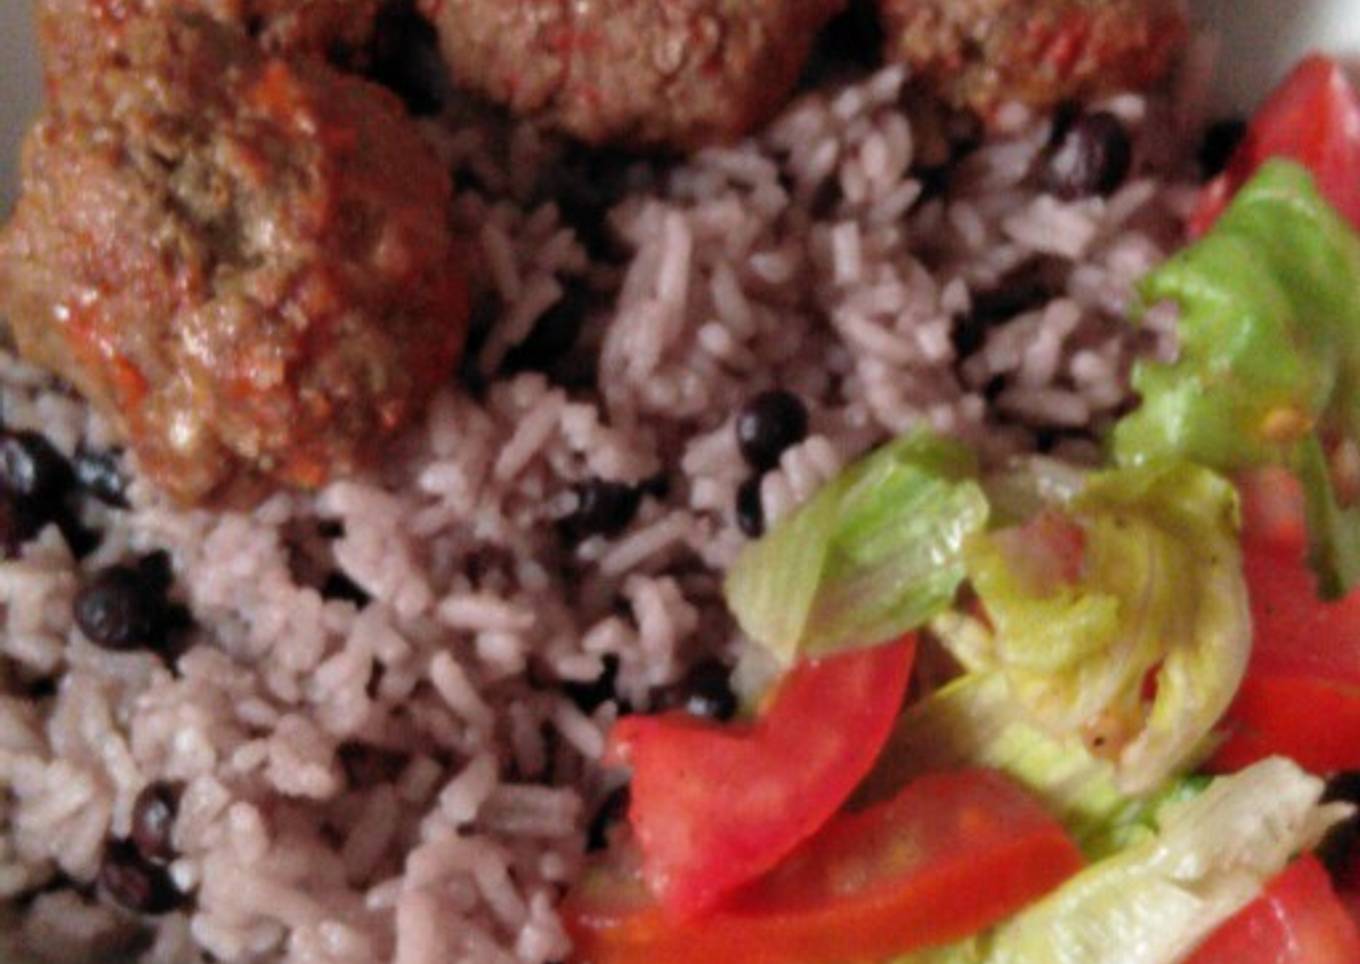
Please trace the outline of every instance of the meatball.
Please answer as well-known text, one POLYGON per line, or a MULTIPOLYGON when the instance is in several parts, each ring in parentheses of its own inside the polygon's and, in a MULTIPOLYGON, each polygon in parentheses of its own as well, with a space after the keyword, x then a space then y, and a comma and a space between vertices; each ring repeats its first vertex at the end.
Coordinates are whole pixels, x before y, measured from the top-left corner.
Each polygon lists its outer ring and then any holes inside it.
POLYGON ((0 314, 7 314, 20 352, 65 377, 115 421, 149 475, 180 500, 249 501, 274 482, 311 488, 364 462, 378 441, 409 420, 456 364, 466 328, 467 302, 460 252, 448 224, 451 177, 389 92, 311 59, 295 62, 265 56, 239 33, 198 15, 174 13, 131 20, 116 62, 70 78, 26 141, 22 200, 0 238, 0 314))
POLYGON ((820 28, 845 5, 845 0, 605 0, 579 4, 573 0, 420 0, 421 10, 435 23, 456 83, 481 92, 519 113, 539 117, 589 143, 620 142, 639 147, 662 145, 692 147, 737 137, 768 117, 780 105, 796 81, 820 28))
POLYGON ((1187 17, 1183 0, 880 0, 886 35, 886 57, 909 64, 915 73, 954 106, 970 108, 987 118, 1004 102, 1015 100, 1047 108, 1063 100, 1146 86, 1161 76, 1188 35, 1187 17))
POLYGON ((349 64, 363 61, 371 41, 381 0, 37 0, 38 21, 50 85, 62 81, 84 65, 94 63, 119 46, 127 25, 139 17, 176 11, 201 13, 246 32, 270 53, 320 55, 349 64))
POLYGON ((206 7, 223 7, 229 21, 243 25, 270 52, 292 52, 301 51, 322 54, 349 61, 361 55, 368 47, 380 5, 379 0, 186 0, 206 7))

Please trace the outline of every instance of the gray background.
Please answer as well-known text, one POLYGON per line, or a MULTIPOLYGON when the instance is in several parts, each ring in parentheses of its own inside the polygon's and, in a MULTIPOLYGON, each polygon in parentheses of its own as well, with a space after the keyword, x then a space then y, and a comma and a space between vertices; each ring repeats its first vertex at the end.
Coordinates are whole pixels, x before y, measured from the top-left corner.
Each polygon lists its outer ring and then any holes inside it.
POLYGON ((12 199, 12 191, 16 178, 19 144, 23 129, 40 99, 37 62, 32 37, 30 0, 0 0, 0 212, 7 212, 12 199))

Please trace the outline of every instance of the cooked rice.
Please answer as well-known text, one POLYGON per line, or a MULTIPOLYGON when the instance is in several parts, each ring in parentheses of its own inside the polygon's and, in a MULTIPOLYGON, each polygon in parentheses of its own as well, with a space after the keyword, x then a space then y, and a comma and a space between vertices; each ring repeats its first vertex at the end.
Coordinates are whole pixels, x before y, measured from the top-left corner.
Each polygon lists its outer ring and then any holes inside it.
MULTIPOLYGON (((846 462, 884 438, 922 423, 971 441, 990 459, 1042 444, 1079 459, 1127 400, 1124 376, 1135 352, 1168 348, 1125 322, 1133 282, 1174 244, 1188 189, 1167 182, 1167 146, 1179 138, 1161 107, 1127 95, 1109 104, 1138 131, 1137 173, 1113 198, 1064 203, 1038 193, 1033 181, 1049 125, 1015 109, 1002 118, 1009 133, 958 160, 946 195, 915 179, 915 108, 895 67, 832 91, 805 95, 759 136, 664 172, 639 166, 609 221, 628 251, 626 261, 592 259, 539 187, 558 147, 527 126, 500 136, 484 125, 431 124, 430 135, 466 184, 454 213, 474 243, 489 333, 474 355, 486 391, 445 390, 378 473, 307 495, 280 493, 249 514, 178 510, 136 480, 130 511, 92 510, 107 534, 98 552, 78 566, 52 529, 0 570, 0 894, 22 912, 8 939, 39 960, 104 959, 126 950, 149 962, 280 960, 318 964, 555 961, 570 952, 554 903, 582 866, 585 822, 619 779, 600 767, 605 732, 624 701, 637 710, 702 653, 736 659, 741 644, 720 602, 720 575, 746 540, 733 521, 734 492, 746 477, 731 423, 743 400, 772 384, 795 390, 810 404, 812 431, 760 485, 766 518, 781 519, 846 462), (83 572, 159 547, 172 552, 177 590, 197 621, 193 644, 172 670, 147 654, 111 654, 89 644, 72 625, 71 601, 83 572), (151 932, 90 895, 104 840, 128 833, 133 798, 153 779, 184 783, 174 877, 197 892, 190 910, 157 919, 151 932), (556 386, 539 373, 497 377, 499 364, 574 283, 602 296, 581 338, 580 361, 597 363, 598 390, 556 386), (625 534, 564 547, 554 523, 576 505, 571 485, 592 475, 635 483, 666 472, 668 495, 648 498, 625 534), (1054 296, 988 335, 972 357, 956 358, 954 336, 977 294, 1007 285, 1018 275, 1041 277, 1054 296), (583 713, 557 684, 596 678, 617 660, 616 699, 583 713), (318 575, 338 567, 373 598, 367 608, 321 596, 318 575)), ((63 451, 110 442, 107 426, 46 379, 7 356, 0 359, 5 424, 40 429, 63 451)))

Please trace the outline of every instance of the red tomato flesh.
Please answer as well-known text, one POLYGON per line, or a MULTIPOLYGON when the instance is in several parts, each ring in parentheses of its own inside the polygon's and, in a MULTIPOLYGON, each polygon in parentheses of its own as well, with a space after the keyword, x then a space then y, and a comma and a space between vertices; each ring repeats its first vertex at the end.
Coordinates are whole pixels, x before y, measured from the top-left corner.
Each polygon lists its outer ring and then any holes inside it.
POLYGON ((1316 577, 1308 565, 1304 549, 1291 550, 1275 545, 1248 542, 1243 545, 1243 566, 1250 597, 1254 636, 1250 675, 1278 678, 1312 678, 1345 687, 1360 688, 1360 591, 1354 591, 1337 600, 1323 601, 1318 597, 1316 577))
POLYGON ((1332 603, 1318 599, 1315 578, 1306 561, 1306 538, 1297 484, 1288 475, 1259 473, 1241 485, 1244 509, 1244 573, 1250 594, 1254 639, 1248 672, 1224 723, 1229 737, 1211 760, 1211 769, 1230 772, 1277 753, 1288 756, 1316 773, 1360 768, 1360 589, 1332 603))
POLYGON ((798 664, 779 685, 765 711, 752 726, 713 725, 683 713, 628 717, 616 724, 609 737, 609 756, 633 767, 629 819, 643 856, 643 872, 650 889, 674 916, 696 915, 767 871, 825 823, 836 812, 876 760, 902 704, 915 654, 914 635, 892 643, 798 664))
POLYGON ((1339 65, 1331 58, 1315 54, 1303 60, 1258 110, 1225 172, 1206 186, 1188 227, 1192 237, 1198 237, 1210 228, 1238 190, 1265 160, 1274 157, 1290 158, 1310 169, 1321 192, 1342 215, 1360 229, 1360 98, 1339 65))
POLYGON ((894 798, 857 813, 840 814, 771 873, 698 921, 680 922, 649 901, 637 875, 617 855, 594 869, 563 904, 564 919, 576 946, 575 960, 592 964, 710 964, 737 960, 749 964, 831 964, 875 960, 961 939, 1007 917, 1058 885, 1082 866, 1079 851, 1058 822, 1031 795, 997 771, 969 770, 921 776, 894 798))
POLYGON ((1305 498, 1301 484, 1286 468, 1273 466, 1247 471, 1236 481, 1242 505, 1242 542, 1260 548, 1269 548, 1300 556, 1307 550, 1307 529, 1305 515, 1305 498))
POLYGON ((1315 857, 1306 854, 1270 881, 1264 893, 1219 927, 1190 958, 1187 964, 1355 964, 1360 961, 1360 931, 1331 885, 1325 869, 1315 857))
POLYGON ((1305 677, 1272 677, 1249 674, 1225 722, 1229 735, 1210 760, 1208 769, 1215 772, 1233 772, 1276 754, 1288 756, 1308 771, 1322 774, 1360 767, 1360 688, 1341 686, 1327 681, 1305 677))

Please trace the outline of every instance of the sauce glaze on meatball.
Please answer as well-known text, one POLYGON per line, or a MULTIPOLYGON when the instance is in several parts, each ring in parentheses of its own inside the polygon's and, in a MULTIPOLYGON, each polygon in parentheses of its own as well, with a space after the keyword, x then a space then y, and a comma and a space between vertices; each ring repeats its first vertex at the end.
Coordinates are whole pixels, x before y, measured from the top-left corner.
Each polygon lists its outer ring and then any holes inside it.
POLYGON ((265 55, 241 33, 200 15, 174 13, 131 18, 107 64, 66 77, 25 146, 23 196, 0 240, 0 302, 22 354, 64 376, 116 421, 150 476, 181 500, 251 500, 275 482, 311 488, 366 461, 381 440, 409 420, 456 363, 466 328, 467 301, 460 252, 448 224, 451 178, 392 95, 362 80, 341 75, 314 58, 291 60, 265 55))

